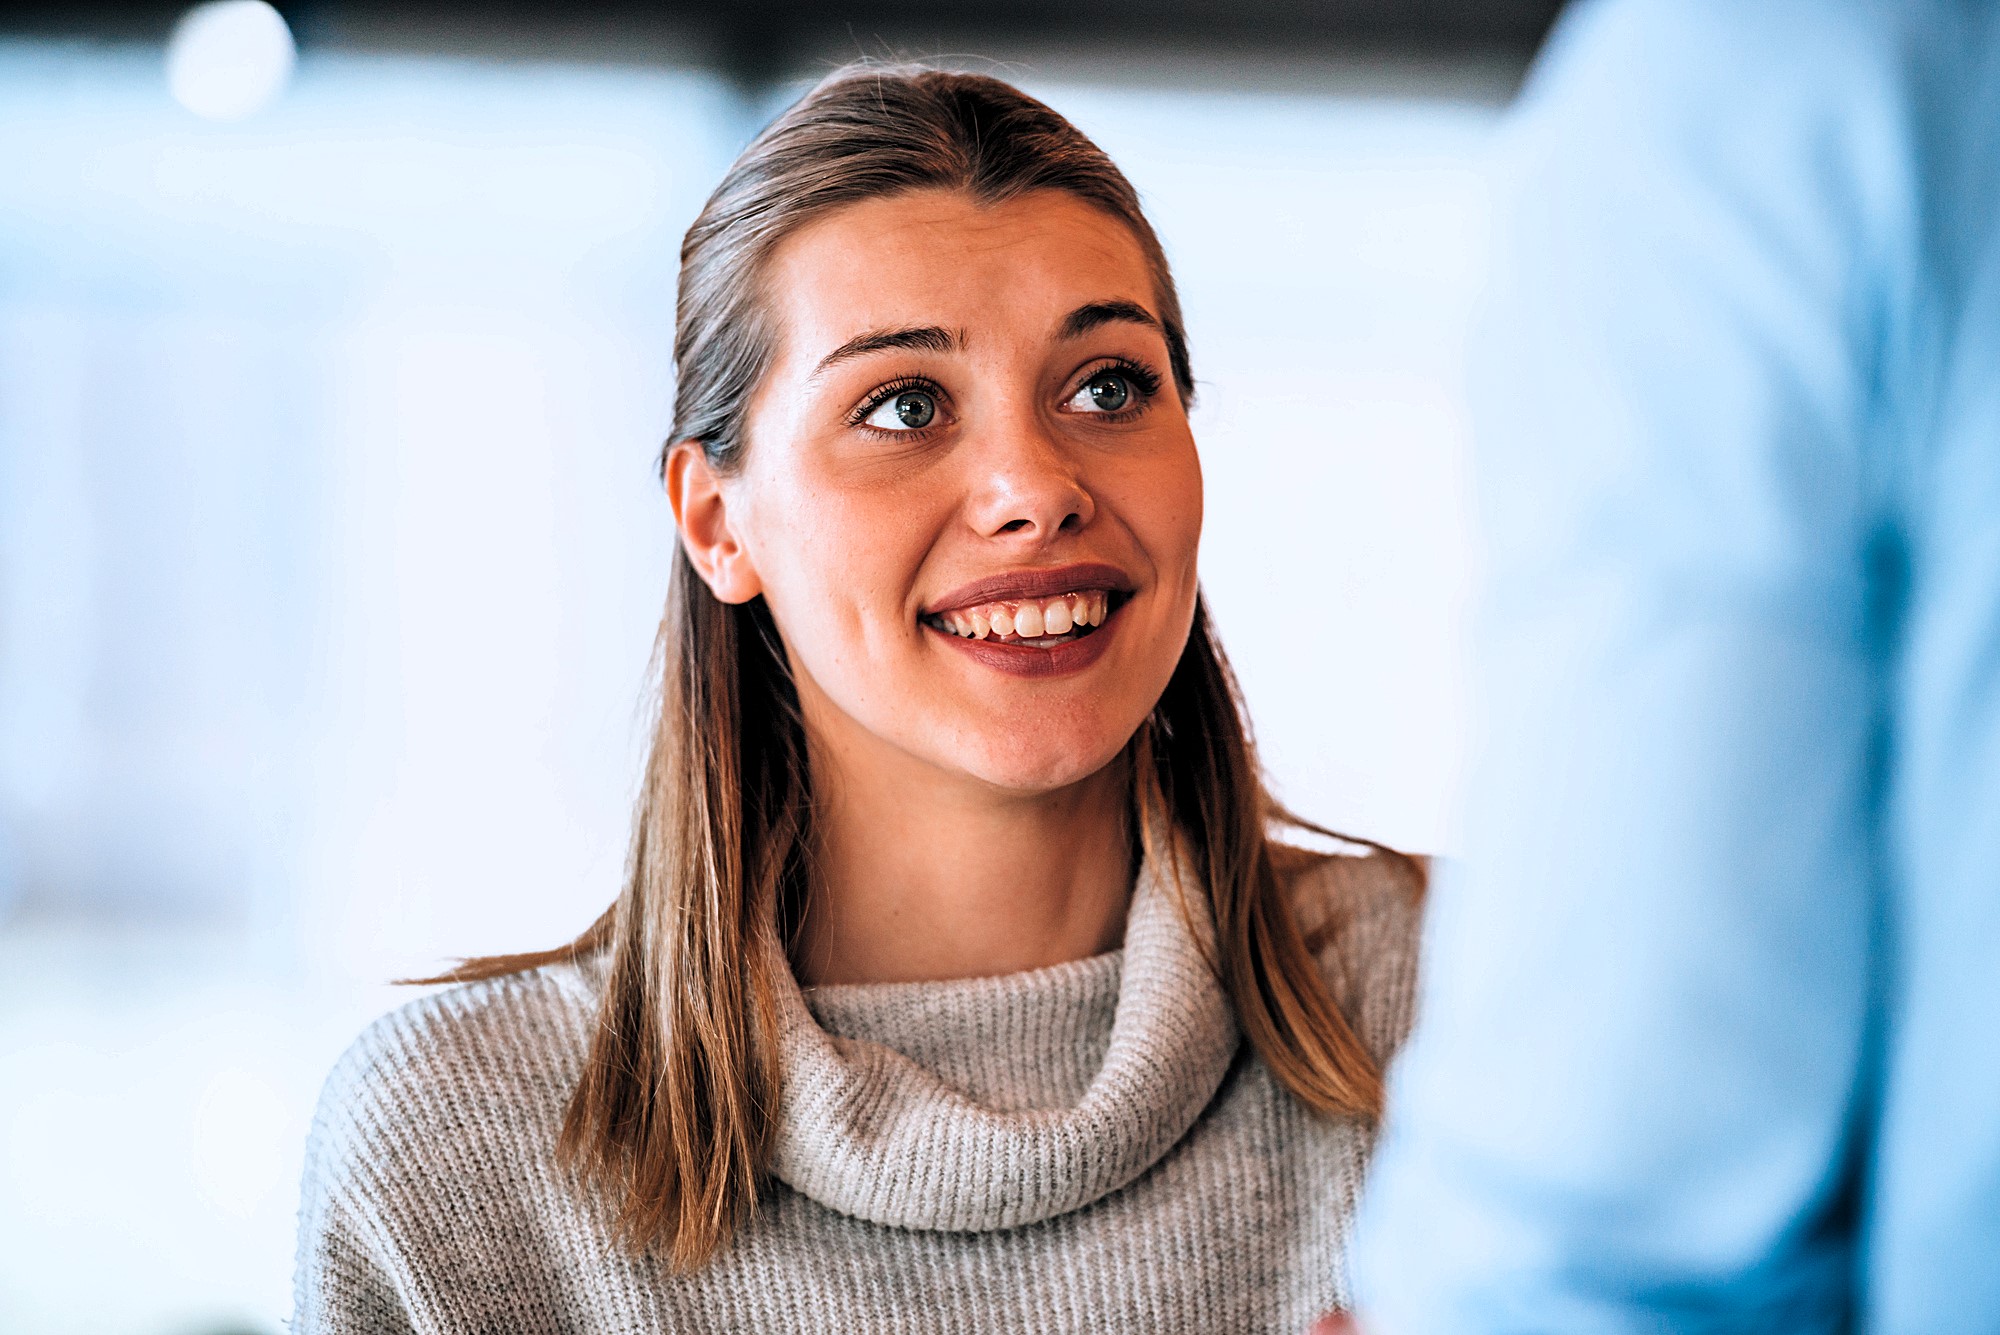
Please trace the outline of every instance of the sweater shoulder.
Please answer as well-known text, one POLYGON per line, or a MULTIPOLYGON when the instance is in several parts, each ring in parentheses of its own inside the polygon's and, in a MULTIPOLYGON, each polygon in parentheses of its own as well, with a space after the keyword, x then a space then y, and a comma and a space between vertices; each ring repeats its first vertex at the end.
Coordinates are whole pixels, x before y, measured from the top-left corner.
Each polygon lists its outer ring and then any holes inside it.
POLYGON ((551 1147, 581 1070, 596 1004, 587 978, 576 966, 560 965, 453 987, 418 998, 372 1022, 336 1063, 321 1092, 308 1144, 307 1193, 378 1196, 404 1185, 417 1185, 446 1161, 456 1173, 506 1167, 508 1161, 551 1147))
POLYGON ((462 985, 420 997, 370 1024, 335 1065, 323 1088, 307 1145, 301 1189, 293 1330, 299 1335, 363 1331, 382 1333, 435 1328, 436 1305, 483 1312, 482 1302, 513 1303, 504 1313, 483 1315, 463 1329, 558 1329, 523 1320, 511 1283, 543 1272, 547 1231, 575 1215, 554 1151, 570 1095, 581 1072, 598 1000, 584 970, 563 965, 462 985))
POLYGON ((1423 902, 1428 878, 1428 860, 1378 849, 1364 855, 1324 854, 1282 846, 1277 851, 1278 874, 1309 952, 1314 956, 1333 996, 1377 1061, 1386 1064, 1409 1032, 1414 1016, 1423 902))

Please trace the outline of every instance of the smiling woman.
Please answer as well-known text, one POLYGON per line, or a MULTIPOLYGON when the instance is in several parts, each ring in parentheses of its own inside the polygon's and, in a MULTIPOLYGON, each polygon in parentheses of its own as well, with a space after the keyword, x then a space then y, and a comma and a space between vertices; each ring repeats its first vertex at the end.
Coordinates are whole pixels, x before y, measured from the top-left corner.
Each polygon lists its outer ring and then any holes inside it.
POLYGON ((873 67, 835 74, 767 129, 728 173, 683 243, 675 427, 662 467, 681 541, 661 636, 662 702, 623 893, 583 936, 556 951, 468 962, 445 990, 382 1020, 329 1079, 308 1155, 295 1326, 298 1331, 665 1329, 1298 1330, 1345 1301, 1343 1250, 1388 1055, 1407 1027, 1422 867, 1402 855, 1315 856, 1276 840, 1279 827, 1309 830, 1268 798, 1196 581, 1203 483, 1186 412, 1194 387, 1173 279, 1130 185, 1098 149, 1050 109, 989 77, 873 67))

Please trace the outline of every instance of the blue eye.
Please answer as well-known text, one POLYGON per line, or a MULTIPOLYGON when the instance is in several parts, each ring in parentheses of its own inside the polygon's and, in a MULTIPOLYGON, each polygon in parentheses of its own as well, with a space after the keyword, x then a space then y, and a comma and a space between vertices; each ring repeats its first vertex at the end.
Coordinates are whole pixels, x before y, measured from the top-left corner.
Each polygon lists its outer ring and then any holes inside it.
POLYGON ((934 394, 922 389, 909 389, 897 393, 882 401, 863 420, 865 425, 879 429, 894 431, 920 430, 932 424, 937 416, 937 403, 934 394))
POLYGON ((1119 372, 1101 371, 1090 377, 1080 388, 1067 405, 1071 410, 1089 413, 1116 413, 1126 408, 1138 397, 1129 378, 1119 372))

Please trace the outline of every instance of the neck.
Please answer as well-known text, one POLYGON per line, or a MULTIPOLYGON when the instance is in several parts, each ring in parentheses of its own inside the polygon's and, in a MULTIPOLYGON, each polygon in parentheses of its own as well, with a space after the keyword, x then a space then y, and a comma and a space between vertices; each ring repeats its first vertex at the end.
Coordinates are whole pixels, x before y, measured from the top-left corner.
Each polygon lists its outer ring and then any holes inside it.
POLYGON ((975 782, 953 782, 924 766, 924 775, 854 774, 822 752, 814 753, 815 882, 795 954, 795 967, 804 984, 898 982, 991 976, 1054 965, 1104 952, 1120 944, 1133 872, 1127 824, 1127 766, 1121 759, 1067 789, 1030 795, 998 792, 975 782))

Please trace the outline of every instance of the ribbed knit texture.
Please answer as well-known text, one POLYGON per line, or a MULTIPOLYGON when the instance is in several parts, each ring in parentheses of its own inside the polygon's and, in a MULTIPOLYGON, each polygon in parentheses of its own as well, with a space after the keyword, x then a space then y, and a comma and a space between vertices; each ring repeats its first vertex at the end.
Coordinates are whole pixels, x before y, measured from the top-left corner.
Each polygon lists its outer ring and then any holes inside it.
POLYGON ((1189 931, 1188 916, 1148 867, 1138 877, 1127 918, 1122 978, 1096 975, 1117 988, 1108 1040, 1079 1026, 1086 1014, 1062 1006, 1065 990, 1044 972, 959 984, 861 989, 876 1006, 849 1004, 849 1012, 880 1009, 884 1021, 908 1016, 901 1029, 921 1049, 982 1045, 990 1055, 954 1063, 975 1068, 1048 1064, 1055 1053, 1102 1052, 1101 1064, 1078 1097, 1037 1110, 1022 1092, 1002 1088, 999 1107, 953 1085, 942 1073, 881 1042, 834 1038, 820 1027, 795 988, 782 997, 783 1106, 774 1167, 781 1180, 829 1209, 871 1222, 918 1229, 982 1231, 1039 1222, 1094 1202, 1143 1173, 1184 1136, 1221 1084, 1240 1041, 1231 1006, 1189 931), (972 1024, 952 1024, 951 1009, 985 1012, 972 1024))
MULTIPOLYGON (((788 989, 782 1000, 784 1086, 774 1178, 750 1223, 721 1255, 691 1275, 625 1252, 609 1232, 609 1207, 576 1187, 554 1162, 554 1144, 595 1023, 599 968, 557 967, 432 994, 382 1019, 363 1035, 330 1076, 308 1146, 294 1327, 297 1332, 870 1331, 1297 1332, 1346 1300, 1344 1247, 1371 1135, 1361 1123, 1308 1113, 1240 1040, 1232 1014, 1170 894, 1142 871, 1120 952, 1023 974, 953 982, 788 989)), ((1332 990, 1371 1050, 1384 1059, 1407 1030, 1415 970, 1417 894, 1388 858, 1314 858, 1292 881, 1294 899, 1332 990)))
POLYGON ((997 1112, 1066 1108, 1078 1103, 1104 1063, 1118 1002, 1124 952, 1117 950, 1087 959, 1014 975, 938 983, 823 986, 806 991, 803 998, 817 1024, 842 1047, 840 1040, 858 1040, 894 1050, 977 1104, 997 1112))

